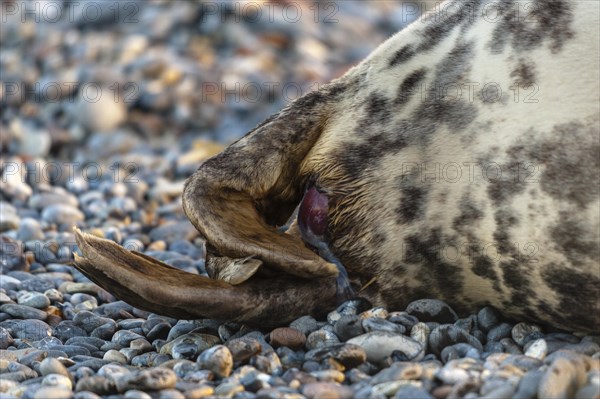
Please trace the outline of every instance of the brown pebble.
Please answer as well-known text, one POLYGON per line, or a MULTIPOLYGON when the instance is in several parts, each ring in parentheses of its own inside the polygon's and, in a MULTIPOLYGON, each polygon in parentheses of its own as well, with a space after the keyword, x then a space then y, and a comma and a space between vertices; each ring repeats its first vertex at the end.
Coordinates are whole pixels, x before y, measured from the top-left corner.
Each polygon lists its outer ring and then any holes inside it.
POLYGON ((542 378, 538 390, 538 398, 559 399, 563 398, 566 399, 574 397, 576 388, 577 372, 574 365, 568 360, 561 358, 557 358, 548 369, 542 378))
POLYGON ((444 399, 449 395, 453 388, 453 386, 449 385, 444 385, 434 389, 431 394, 437 399, 444 399))
POLYGON ((276 348, 284 346, 293 349, 299 349, 303 347, 306 341, 306 336, 300 331, 294 328, 285 327, 274 329, 270 334, 270 342, 272 346, 276 348))
POLYGON ((261 351, 262 347, 259 341, 251 338, 242 337, 244 338, 233 339, 224 344, 228 347, 232 354, 234 362, 245 362, 253 356, 261 351))
POLYGON ((309 399, 349 399, 353 398, 353 391, 348 387, 333 383, 323 382, 318 382, 305 385, 301 392, 309 399))

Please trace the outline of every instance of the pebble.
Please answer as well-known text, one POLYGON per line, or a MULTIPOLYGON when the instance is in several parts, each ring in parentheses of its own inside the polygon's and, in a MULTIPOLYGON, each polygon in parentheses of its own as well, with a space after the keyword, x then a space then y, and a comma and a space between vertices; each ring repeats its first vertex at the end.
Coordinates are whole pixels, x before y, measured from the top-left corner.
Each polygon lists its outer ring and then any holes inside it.
POLYGON ((446 346, 452 345, 463 342, 470 345, 479 351, 483 351, 483 348, 480 342, 474 337, 469 334, 464 330, 453 325, 445 324, 434 329, 429 336, 428 346, 434 354, 439 355, 446 346))
POLYGON ((212 372, 219 378, 227 378, 231 373, 233 365, 233 357, 231 351, 225 345, 218 345, 211 348, 204 350, 198 358, 197 360, 198 366, 202 369, 210 370, 212 372))
POLYGON ((174 349, 176 352, 178 347, 180 351, 186 348, 179 344, 190 344, 194 345, 194 353, 197 353, 209 348, 220 343, 220 339, 212 335, 196 333, 189 333, 178 337, 164 345, 160 350, 160 354, 169 354, 174 357, 174 349))
POLYGON ((37 309, 27 306, 15 304, 5 304, 0 306, 0 311, 8 314, 16 318, 23 319, 27 319, 46 320, 47 316, 47 313, 41 310, 37 309))
POLYGON ((300 331, 293 328, 279 328, 272 330, 269 336, 270 342, 273 347, 277 348, 283 346, 288 347, 292 349, 299 349, 303 347, 307 339, 307 337, 300 331))
POLYGON ((530 334, 537 333, 541 332, 541 328, 539 326, 522 322, 517 324, 512 328, 511 333, 512 338, 519 346, 523 346, 525 344, 525 340, 530 334))
POLYGON ((302 394, 309 399, 349 399, 353 398, 353 394, 352 390, 345 386, 334 383, 328 382, 313 382, 305 385, 302 390, 302 394))
POLYGON ((41 215, 42 218, 45 222, 59 225, 63 225, 74 226, 79 222, 83 221, 85 217, 83 213, 76 208, 69 205, 59 203, 59 204, 50 205, 44 208, 41 215))
POLYGON ((548 346, 546 340, 541 338, 534 341, 525 352, 525 355, 531 357, 536 358, 542 360, 544 359, 548 352, 548 346))
POLYGON ((318 329, 318 325, 316 320, 310 316, 303 316, 290 323, 290 328, 293 328, 301 332, 306 336, 318 329))
POLYGON ((43 309, 47 308, 50 304, 50 299, 43 294, 35 292, 26 292, 18 297, 18 304, 39 309, 43 309))
POLYGON ((330 358, 335 360, 348 369, 351 369, 358 366, 367 360, 367 352, 360 346, 349 343, 341 343, 339 344, 335 344, 321 348, 317 348, 310 351, 305 354, 305 358, 307 361, 311 361, 321 362, 326 359, 330 358))
POLYGON ((60 375, 67 377, 70 377, 70 374, 67 369, 60 361, 55 358, 48 357, 41 361, 39 367, 40 373, 41 371, 42 376, 46 376, 51 374, 60 375))
POLYGON ((324 347, 331 345, 336 344, 340 342, 339 338, 333 332, 326 330, 318 330, 313 332, 307 337, 306 344, 306 348, 309 350, 324 347))
POLYGON ((423 346, 418 342, 408 337, 384 331, 374 331, 359 336, 346 341, 349 343, 362 347, 365 351, 370 362, 379 363, 396 351, 402 353, 409 360, 419 361, 424 355, 423 346))

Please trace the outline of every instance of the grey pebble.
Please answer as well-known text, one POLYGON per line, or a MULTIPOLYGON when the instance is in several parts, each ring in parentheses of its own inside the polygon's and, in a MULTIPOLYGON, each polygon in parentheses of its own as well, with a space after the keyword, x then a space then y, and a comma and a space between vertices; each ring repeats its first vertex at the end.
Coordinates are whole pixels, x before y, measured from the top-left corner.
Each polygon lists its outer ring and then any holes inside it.
POLYGON ((387 332, 381 331, 376 331, 364 334, 351 339, 346 343, 354 344, 363 348, 367 355, 367 359, 371 362, 377 363, 381 362, 388 356, 397 351, 404 354, 409 360, 416 361, 420 360, 424 354, 423 346, 418 342, 408 337, 387 332))
POLYGON ((164 368, 151 368, 137 371, 115 378, 115 386, 118 392, 124 392, 131 389, 148 390, 158 390, 174 388, 178 378, 172 370, 164 368))
POLYGON ((48 337, 52 335, 52 328, 46 323, 40 320, 31 319, 29 320, 24 320, 17 322, 13 328, 13 334, 16 338, 23 339, 31 341, 38 341, 48 337))
POLYGON ((500 323, 502 324, 497 325, 488 331, 487 338, 487 342, 497 342, 504 338, 511 337, 511 332, 513 327, 509 324, 505 323, 500 323))
POLYGON ((447 346, 463 342, 469 344, 479 351, 483 350, 481 343, 475 338, 462 329, 450 324, 445 324, 434 329, 429 336, 428 346, 435 355, 440 355, 442 350, 447 346))
POLYGON ((409 385, 405 385, 400 387, 393 398, 397 399, 434 399, 434 397, 425 390, 421 388, 409 385))
POLYGON ((20 223, 18 229, 17 235, 17 239, 24 242, 34 240, 44 240, 44 234, 40 224, 36 219, 30 218, 23 218, 20 223))
POLYGON ((60 203, 51 205, 45 207, 41 214, 42 219, 46 222, 55 224, 60 225, 64 225, 73 226, 80 222, 84 220, 85 216, 80 210, 75 207, 65 204, 60 203))
POLYGON ((0 349, 6 349, 14 344, 14 340, 13 338, 7 329, 3 327, 0 327, 0 349))
POLYGON ((498 312, 494 307, 486 306, 479 311, 477 315, 477 323, 483 332, 487 332, 491 330, 495 326, 500 323, 500 316, 498 312))
POLYGON ((378 331, 385 331, 396 334, 404 334, 406 331, 405 327, 399 324, 396 324, 389 321, 381 318, 374 317, 362 320, 362 326, 365 332, 378 331))
POLYGON ((343 315, 335 322, 334 327, 334 333, 338 336, 340 340, 345 341, 354 337, 362 334, 365 332, 362 321, 359 316, 355 315, 343 315))
POLYGON ((346 343, 341 343, 311 350, 305 354, 305 360, 310 361, 321 362, 326 359, 331 358, 337 361, 343 365, 348 369, 351 369, 363 363, 367 360, 367 354, 363 348, 357 345, 346 343))
POLYGON ((14 304, 5 304, 0 306, 0 311, 7 313, 12 316, 16 318, 23 319, 27 319, 46 320, 47 316, 47 313, 41 310, 22 305, 14 304))
POLYGON ((122 346, 123 347, 128 347, 131 342, 132 341, 137 339, 144 338, 140 335, 135 333, 128 330, 120 330, 113 334, 111 341, 116 343, 122 346))
POLYGON ((305 345, 308 350, 310 350, 327 346, 339 343, 340 341, 336 334, 330 331, 324 330, 321 329, 313 332, 307 336, 305 345))

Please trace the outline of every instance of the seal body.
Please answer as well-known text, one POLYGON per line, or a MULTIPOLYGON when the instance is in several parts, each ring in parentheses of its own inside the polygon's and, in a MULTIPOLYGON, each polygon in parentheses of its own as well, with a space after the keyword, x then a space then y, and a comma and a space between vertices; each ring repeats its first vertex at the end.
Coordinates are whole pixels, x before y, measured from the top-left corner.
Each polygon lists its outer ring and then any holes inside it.
POLYGON ((217 281, 176 272, 157 261, 119 250, 88 236, 78 235, 81 248, 96 257, 78 261, 78 267, 95 281, 142 308, 179 317, 223 317, 245 322, 289 321, 305 313, 324 313, 336 304, 340 278, 351 283, 347 290, 391 309, 402 309, 412 300, 433 296, 447 301, 460 312, 490 304, 511 316, 574 330, 600 329, 600 219, 599 12, 598 2, 538 1, 526 2, 451 1, 381 44, 370 56, 339 79, 293 102, 216 156, 203 163, 184 188, 183 207, 190 220, 206 238, 210 255, 220 258, 226 280, 217 281), (284 234, 280 229, 306 194, 310 205, 300 213, 302 228, 292 225, 284 234), (248 260, 252 259, 252 273, 236 273, 248 260), (277 272, 260 276, 260 268, 277 272))
POLYGON ((557 325, 598 328, 600 276, 599 242, 600 188, 598 88, 599 65, 597 29, 585 29, 598 24, 598 6, 565 1, 531 2, 529 13, 518 15, 519 3, 503 2, 502 16, 492 21, 485 17, 486 3, 447 3, 443 13, 416 23, 386 42, 363 63, 351 71, 338 83, 343 91, 319 139, 303 161, 300 174, 317 176, 317 186, 329 192, 330 246, 360 285, 374 281, 362 294, 379 304, 402 309, 412 299, 434 296, 465 310, 488 303, 516 317, 531 317, 557 325))

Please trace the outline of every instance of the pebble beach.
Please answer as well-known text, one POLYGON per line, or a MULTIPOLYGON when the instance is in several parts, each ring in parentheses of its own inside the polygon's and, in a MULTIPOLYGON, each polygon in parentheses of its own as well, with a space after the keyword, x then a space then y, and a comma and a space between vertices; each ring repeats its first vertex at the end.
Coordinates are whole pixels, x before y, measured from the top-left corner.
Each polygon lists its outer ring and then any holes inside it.
POLYGON ((90 281, 70 265, 77 250, 73 227, 161 260, 187 272, 205 275, 205 242, 185 216, 180 204, 183 184, 202 161, 214 155, 289 102, 340 75, 368 55, 377 45, 412 21, 422 9, 393 2, 286 2, 98 1, 45 1, 32 2, 8 1, 1 3, 0 47, 0 397, 45 399, 148 398, 320 399, 451 398, 600 398, 600 335, 573 331, 558 331, 519 320, 510 320, 489 306, 473 314, 457 314, 450 304, 431 298, 412 302, 406 309, 383 309, 361 299, 349 300, 320 320, 307 315, 274 330, 209 319, 179 320, 140 310, 118 299, 90 281))

